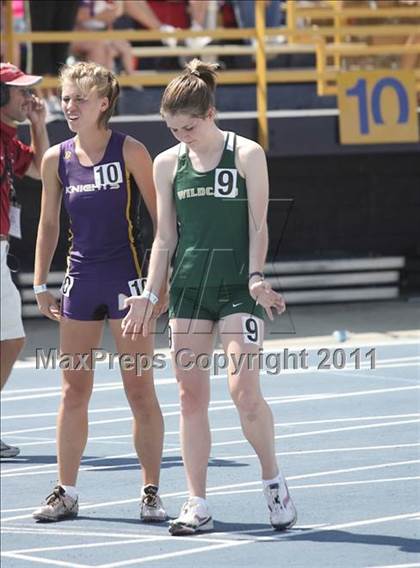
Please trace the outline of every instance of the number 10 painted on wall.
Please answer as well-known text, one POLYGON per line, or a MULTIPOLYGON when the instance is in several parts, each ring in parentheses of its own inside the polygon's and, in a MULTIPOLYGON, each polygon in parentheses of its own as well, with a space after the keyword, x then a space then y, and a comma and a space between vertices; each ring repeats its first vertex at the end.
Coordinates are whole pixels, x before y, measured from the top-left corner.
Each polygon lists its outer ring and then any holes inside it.
POLYGON ((376 70, 374 71, 360 71, 341 73, 339 79, 340 140, 342 144, 356 144, 408 142, 415 142, 419 140, 418 121, 416 106, 415 80, 412 72, 408 71, 376 70))

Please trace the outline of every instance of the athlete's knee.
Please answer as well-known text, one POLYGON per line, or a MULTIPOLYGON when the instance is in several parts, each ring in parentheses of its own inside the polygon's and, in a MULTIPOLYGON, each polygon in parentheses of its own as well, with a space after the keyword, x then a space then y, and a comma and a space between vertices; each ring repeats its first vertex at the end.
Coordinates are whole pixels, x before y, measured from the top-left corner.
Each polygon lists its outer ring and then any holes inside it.
POLYGON ((263 401, 261 394, 253 389, 251 389, 246 386, 239 385, 231 388, 231 393, 232 399, 239 412, 244 414, 248 416, 252 416, 257 414, 260 408, 263 401))
POLYGON ((188 388, 181 384, 180 389, 180 402, 181 414, 184 416, 189 416, 195 414, 199 412, 207 412, 209 402, 207 393, 205 393, 198 389, 188 388))
POLYGON ((159 410, 159 405, 153 385, 145 387, 137 385, 125 385, 125 390, 127 398, 132 409, 135 414, 138 412, 151 414, 159 410))
MULTIPOLYGON (((64 384, 62 391, 62 405, 65 409, 69 410, 76 409, 80 409, 88 406, 89 401, 91 393, 91 390, 84 385, 79 384, 75 384, 75 382, 64 384)), ((83 377, 81 377, 79 382, 83 382, 83 377)))

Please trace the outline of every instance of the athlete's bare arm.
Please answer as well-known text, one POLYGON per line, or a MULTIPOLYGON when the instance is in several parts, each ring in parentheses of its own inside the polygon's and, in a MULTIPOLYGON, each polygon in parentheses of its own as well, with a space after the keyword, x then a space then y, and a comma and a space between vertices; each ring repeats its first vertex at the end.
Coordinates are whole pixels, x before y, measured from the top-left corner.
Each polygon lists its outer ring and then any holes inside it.
MULTIPOLYGON (((152 248, 148 277, 145 289, 158 296, 163 285, 167 281, 170 263, 177 244, 177 230, 175 205, 172 192, 172 185, 177 162, 178 145, 158 155, 154 161, 153 172, 157 195, 157 229, 152 248)), ((149 323, 153 314, 153 307, 148 299, 141 297, 130 297, 125 304, 131 308, 121 324, 125 335, 133 334, 133 339, 136 334, 141 332, 146 336, 149 330, 149 323)))
MULTIPOLYGON (((36 244, 34 279, 34 284, 37 285, 47 283, 48 274, 53 256, 57 245, 60 226, 60 212, 62 196, 62 190, 60 181, 58 177, 58 169, 60 146, 56 145, 47 150, 44 156, 41 167, 41 174, 43 186, 42 192, 41 211, 36 244)), ((59 320, 59 312, 56 300, 48 291, 37 295, 38 306, 41 312, 52 320, 59 320)))
MULTIPOLYGON (((242 137, 237 137, 237 168, 244 176, 246 180, 248 199, 249 227, 249 272, 263 272, 268 248, 268 236, 267 215, 269 199, 269 186, 267 162, 265 153, 261 146, 255 142, 242 137)), ((249 288, 251 296, 265 309, 269 318, 273 319, 271 308, 275 308, 280 314, 285 308, 284 300, 281 295, 274 291, 268 283, 257 276, 249 280, 249 288)))
POLYGON ((157 218, 156 197, 156 193, 153 178, 153 167, 152 160, 148 151, 143 144, 131 137, 126 136, 123 147, 123 156, 128 170, 133 176, 144 200, 152 221, 155 233, 156 231, 157 218))

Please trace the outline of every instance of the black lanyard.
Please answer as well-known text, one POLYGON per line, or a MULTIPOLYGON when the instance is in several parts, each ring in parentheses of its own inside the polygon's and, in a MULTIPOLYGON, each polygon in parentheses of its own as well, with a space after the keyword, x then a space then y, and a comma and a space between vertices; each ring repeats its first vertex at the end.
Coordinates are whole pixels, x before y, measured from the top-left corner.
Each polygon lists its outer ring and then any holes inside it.
POLYGON ((4 156, 5 162, 5 168, 3 174, 1 178, 1 184, 3 184, 6 179, 9 187, 9 199, 10 203, 14 205, 18 203, 16 191, 14 186, 13 165, 13 160, 6 151, 4 156))

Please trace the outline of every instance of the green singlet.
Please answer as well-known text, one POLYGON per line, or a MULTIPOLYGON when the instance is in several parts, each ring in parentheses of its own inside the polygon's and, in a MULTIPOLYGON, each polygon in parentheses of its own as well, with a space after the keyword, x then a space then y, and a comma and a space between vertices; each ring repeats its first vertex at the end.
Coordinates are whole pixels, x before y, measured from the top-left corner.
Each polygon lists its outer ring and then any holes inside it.
POLYGON ((249 232, 247 191, 245 179, 239 174, 235 164, 236 134, 225 131, 225 145, 219 164, 212 170, 205 172, 196 171, 191 162, 186 145, 181 142, 173 188, 177 216, 179 237, 177 249, 174 256, 171 286, 170 317, 190 317, 216 320, 232 313, 242 312, 254 314, 259 317, 263 317, 263 311, 260 306, 256 306, 248 291, 249 253, 249 232), (186 294, 191 299, 187 302, 186 294))
POLYGON ((197 172, 193 167, 185 145, 181 143, 177 171, 173 185, 179 232, 179 241, 174 261, 172 285, 176 287, 217 287, 222 284, 231 285, 247 285, 249 257, 248 214, 247 193, 245 179, 239 175, 235 165, 236 134, 230 132, 225 134, 225 144, 222 156, 216 168, 207 172, 197 172))

